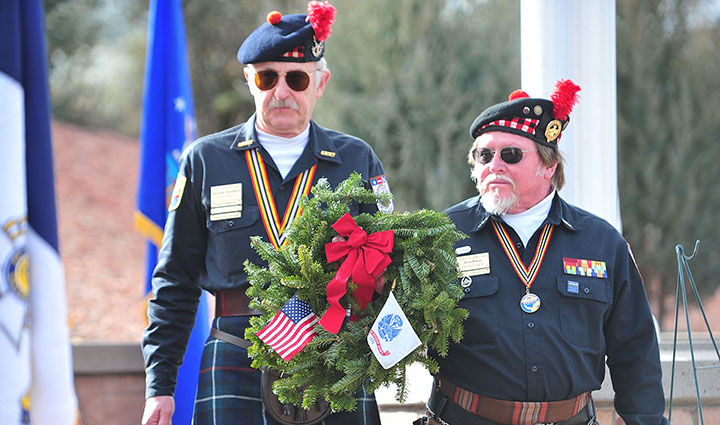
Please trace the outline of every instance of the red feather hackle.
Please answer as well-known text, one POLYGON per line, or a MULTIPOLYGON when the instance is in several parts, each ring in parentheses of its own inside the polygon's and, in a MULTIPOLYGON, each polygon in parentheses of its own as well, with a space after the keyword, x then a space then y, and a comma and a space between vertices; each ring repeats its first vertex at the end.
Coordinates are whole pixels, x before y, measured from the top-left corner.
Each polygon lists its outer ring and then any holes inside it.
POLYGON ((336 8, 327 1, 309 1, 307 8, 308 19, 315 33, 315 37, 317 41, 325 41, 331 34, 331 27, 335 20, 336 8))
POLYGON ((565 121, 579 99, 577 93, 581 90, 579 86, 569 79, 558 80, 555 86, 555 90, 551 96, 551 100, 553 103, 553 117, 565 121))

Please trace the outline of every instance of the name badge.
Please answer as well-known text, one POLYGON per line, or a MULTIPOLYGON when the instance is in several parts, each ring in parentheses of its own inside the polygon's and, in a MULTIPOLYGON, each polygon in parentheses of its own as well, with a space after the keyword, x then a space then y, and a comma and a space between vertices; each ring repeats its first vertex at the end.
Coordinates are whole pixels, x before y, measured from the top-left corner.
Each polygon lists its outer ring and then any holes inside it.
POLYGON ((242 183, 237 183, 233 184, 212 186, 210 192, 210 220, 214 221, 241 217, 242 213, 242 183))
POLYGON ((463 277, 467 277, 472 276, 488 274, 490 273, 490 268, 489 253, 486 252, 477 254, 458 256, 457 258, 459 269, 463 277))

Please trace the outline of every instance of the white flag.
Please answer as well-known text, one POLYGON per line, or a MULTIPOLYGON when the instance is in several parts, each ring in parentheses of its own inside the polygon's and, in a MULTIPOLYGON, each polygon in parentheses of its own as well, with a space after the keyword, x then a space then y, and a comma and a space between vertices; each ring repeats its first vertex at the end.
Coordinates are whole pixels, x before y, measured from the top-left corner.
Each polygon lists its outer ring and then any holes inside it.
POLYGON ((384 368, 387 369, 393 366, 422 344, 420 340, 414 331, 408 320, 391 291, 386 303, 382 309, 368 335, 367 340, 371 350, 384 368))
POLYGON ((44 22, 41 0, 4 1, 1 16, 0 35, 3 45, 3 53, 0 58, 0 179, 2 186, 0 201, 0 360, 0 425, 34 424, 71 425, 76 423, 77 403, 73 380, 63 271, 58 249, 50 129, 50 109, 47 86, 44 22))

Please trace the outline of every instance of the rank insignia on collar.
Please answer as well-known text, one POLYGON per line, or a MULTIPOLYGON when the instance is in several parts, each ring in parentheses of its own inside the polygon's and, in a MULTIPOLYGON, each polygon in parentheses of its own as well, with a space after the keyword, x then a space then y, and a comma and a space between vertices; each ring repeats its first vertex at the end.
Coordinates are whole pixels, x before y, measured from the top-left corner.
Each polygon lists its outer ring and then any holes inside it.
POLYGON ((590 260, 582 259, 578 259, 563 257, 563 266, 565 274, 602 278, 607 278, 607 272, 606 263, 603 261, 590 260))
POLYGON ((245 147, 253 144, 254 142, 254 140, 252 139, 248 139, 250 140, 247 140, 240 142, 237 143, 236 147, 239 148, 245 147))
POLYGON ((323 150, 319 153, 323 156, 334 158, 336 155, 336 153, 334 152, 323 150))

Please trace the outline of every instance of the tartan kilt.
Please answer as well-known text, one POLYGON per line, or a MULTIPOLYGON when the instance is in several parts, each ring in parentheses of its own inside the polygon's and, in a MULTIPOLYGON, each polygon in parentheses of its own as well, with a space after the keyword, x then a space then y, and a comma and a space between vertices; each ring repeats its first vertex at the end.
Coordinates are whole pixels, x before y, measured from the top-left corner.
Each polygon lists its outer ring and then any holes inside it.
MULTIPOLYGON (((200 370, 194 412, 193 425, 243 424, 248 425, 277 425, 266 412, 261 400, 260 389, 261 372, 251 367, 246 350, 213 337, 209 337, 204 348, 200 370)), ((357 411, 333 413, 321 423, 327 425, 380 425, 380 419, 377 404, 373 394, 367 394, 363 389, 360 394, 356 394, 358 401, 357 411)), ((245 316, 216 317, 213 322, 213 327, 225 332, 242 337, 248 324, 249 317, 245 316)))

